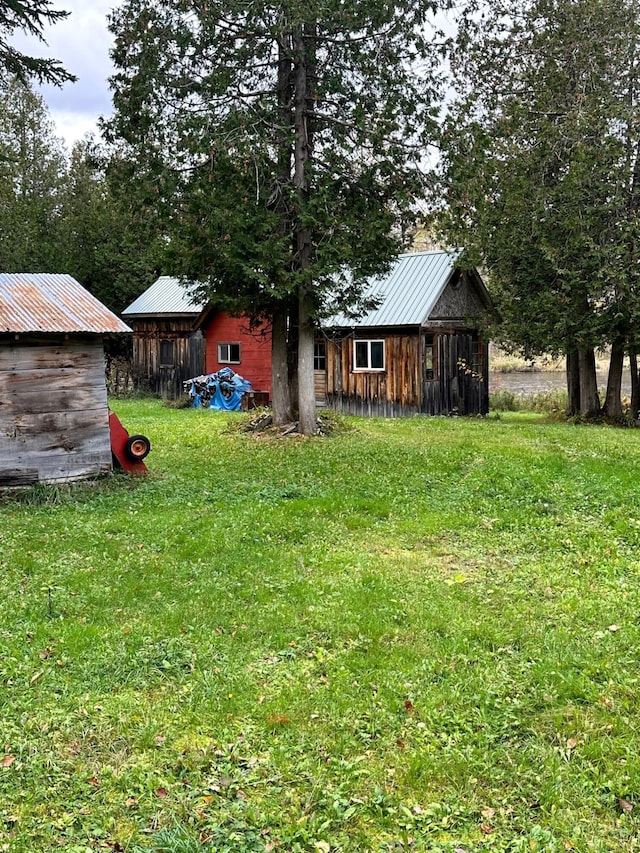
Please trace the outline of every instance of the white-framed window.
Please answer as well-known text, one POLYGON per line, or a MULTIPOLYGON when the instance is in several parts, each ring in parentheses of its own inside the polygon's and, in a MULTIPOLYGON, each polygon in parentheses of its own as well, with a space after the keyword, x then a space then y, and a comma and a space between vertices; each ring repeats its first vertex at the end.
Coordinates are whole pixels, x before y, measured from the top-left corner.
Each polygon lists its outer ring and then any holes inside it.
POLYGON ((385 368, 385 348, 383 339, 377 339, 375 340, 354 340, 353 357, 353 371, 383 371, 385 368))
POLYGON ((218 362, 222 363, 239 364, 241 360, 241 350, 240 343, 228 343, 218 343, 217 347, 218 351, 218 362))

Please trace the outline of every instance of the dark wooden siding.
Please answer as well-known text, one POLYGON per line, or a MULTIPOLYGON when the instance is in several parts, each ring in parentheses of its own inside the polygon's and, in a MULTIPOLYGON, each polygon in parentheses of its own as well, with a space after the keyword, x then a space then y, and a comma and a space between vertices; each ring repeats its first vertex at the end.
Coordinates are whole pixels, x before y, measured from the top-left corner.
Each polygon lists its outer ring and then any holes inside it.
POLYGON ((183 382, 205 372, 205 347, 202 332, 192 330, 192 319, 161 319, 163 320, 133 321, 134 332, 133 343, 133 360, 137 386, 158 395, 164 399, 176 399, 183 394, 183 382), (172 355, 169 364, 166 356, 167 346, 164 342, 171 342, 172 355), (165 355, 164 361, 160 355, 165 355))
POLYGON ((66 340, 30 338, 25 336, 18 340, 0 337, 0 485, 70 481, 109 472, 112 466, 103 344, 99 336, 66 340))
POLYGON ((449 332, 440 332, 433 336, 436 349, 436 374, 433 380, 424 379, 423 407, 422 411, 427 414, 458 414, 463 415, 484 414, 488 413, 488 348, 475 333, 449 332))

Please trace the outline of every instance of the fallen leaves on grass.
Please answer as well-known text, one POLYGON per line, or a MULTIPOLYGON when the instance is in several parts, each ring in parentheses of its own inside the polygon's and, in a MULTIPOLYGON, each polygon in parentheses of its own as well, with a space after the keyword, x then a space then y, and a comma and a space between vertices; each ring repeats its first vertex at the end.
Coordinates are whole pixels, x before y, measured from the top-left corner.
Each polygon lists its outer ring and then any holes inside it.
POLYGON ((267 721, 270 726, 281 726, 290 723, 290 718, 285 715, 277 714, 271 714, 267 717, 267 721))

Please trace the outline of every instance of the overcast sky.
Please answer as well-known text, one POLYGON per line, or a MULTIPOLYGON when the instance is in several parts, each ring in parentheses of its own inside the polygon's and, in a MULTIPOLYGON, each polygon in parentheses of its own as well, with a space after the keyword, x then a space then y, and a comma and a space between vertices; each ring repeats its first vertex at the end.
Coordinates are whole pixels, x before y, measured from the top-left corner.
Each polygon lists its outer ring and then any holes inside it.
POLYGON ((96 122, 99 115, 109 115, 111 111, 111 99, 107 81, 112 71, 109 53, 111 38, 107 28, 106 15, 118 4, 119 0, 55 0, 52 7, 72 12, 68 18, 47 29, 45 34, 47 46, 32 38, 16 40, 24 52, 36 56, 49 56, 61 60, 65 68, 78 77, 77 83, 67 83, 60 89, 49 86, 42 87, 40 91, 49 107, 59 135, 64 138, 69 148, 87 132, 97 132, 96 122))
MULTIPOLYGON (((77 76, 77 82, 65 84, 62 89, 45 85, 39 89, 49 107, 59 135, 65 140, 69 149, 88 132, 97 133, 97 117, 110 115, 112 107, 108 79, 113 70, 109 56, 112 40, 107 28, 107 15, 120 4, 123 0, 54 0, 52 7, 71 12, 68 18, 45 30, 46 45, 39 42, 35 38, 16 35, 13 40, 21 50, 30 55, 55 58, 60 60, 66 69, 77 76)), ((451 24, 446 16, 439 16, 439 24, 449 30, 451 24)))

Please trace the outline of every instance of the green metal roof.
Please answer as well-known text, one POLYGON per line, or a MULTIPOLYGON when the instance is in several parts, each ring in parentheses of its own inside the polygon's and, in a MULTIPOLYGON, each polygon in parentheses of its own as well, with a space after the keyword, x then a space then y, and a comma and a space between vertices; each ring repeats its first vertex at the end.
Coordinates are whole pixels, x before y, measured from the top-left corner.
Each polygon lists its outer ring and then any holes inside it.
POLYGON ((417 326, 426 325, 429 316, 454 273, 461 251, 430 251, 400 255, 388 275, 371 279, 365 290, 365 296, 379 299, 379 307, 354 320, 343 314, 338 314, 322 325, 335 328, 384 327, 410 325, 417 326))
POLYGON ((201 301, 191 299, 188 285, 185 286, 180 278, 169 276, 161 276, 143 293, 122 312, 123 316, 191 315, 197 317, 202 311, 205 306, 201 301))

